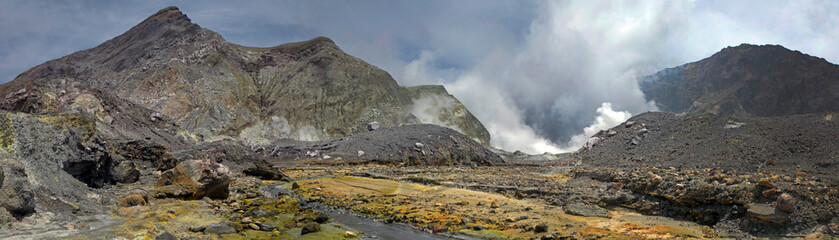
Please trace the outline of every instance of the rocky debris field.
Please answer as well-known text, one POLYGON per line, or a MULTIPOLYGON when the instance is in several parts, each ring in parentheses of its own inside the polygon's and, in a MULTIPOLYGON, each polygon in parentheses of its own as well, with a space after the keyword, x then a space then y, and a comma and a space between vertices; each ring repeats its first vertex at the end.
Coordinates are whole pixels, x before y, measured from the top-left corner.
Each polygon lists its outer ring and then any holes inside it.
MULTIPOLYGON (((595 135, 587 149, 580 150, 576 155, 588 169, 583 175, 611 183, 655 199, 656 205, 637 208, 643 212, 668 216, 684 216, 701 223, 715 226, 718 230, 756 234, 785 235, 807 234, 818 229, 835 227, 839 222, 839 204, 836 187, 839 181, 836 174, 839 152, 839 124, 834 120, 835 113, 801 115, 778 117, 735 117, 716 115, 688 117, 664 113, 646 113, 632 118, 626 123, 595 135)), ((628 203, 625 199, 615 199, 616 203, 624 205, 628 203)))
POLYGON ((258 146, 253 146, 282 160, 301 159, 322 159, 326 161, 338 161, 345 160, 387 163, 404 166, 421 165, 457 165, 476 166, 499 165, 505 163, 499 156, 465 135, 448 128, 427 124, 419 124, 388 128, 369 128, 374 130, 347 137, 332 140, 311 142, 286 139, 276 140, 266 147, 258 146))

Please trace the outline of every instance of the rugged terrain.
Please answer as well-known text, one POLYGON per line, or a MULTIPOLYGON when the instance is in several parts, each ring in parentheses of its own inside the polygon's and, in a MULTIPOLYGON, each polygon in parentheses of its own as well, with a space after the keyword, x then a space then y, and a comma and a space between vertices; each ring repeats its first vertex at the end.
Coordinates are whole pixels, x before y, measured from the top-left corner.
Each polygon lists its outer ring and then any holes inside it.
MULTIPOLYGON (((777 234, 788 233, 805 234, 822 225, 839 223, 839 203, 836 188, 839 182, 835 172, 839 169, 837 155, 839 144, 835 137, 839 132, 834 113, 797 115, 778 117, 739 117, 718 115, 684 116, 668 113, 646 113, 634 117, 624 124, 593 136, 590 145, 575 154, 586 168, 585 174, 594 179, 619 183, 632 192, 650 196, 656 204, 638 208, 643 211, 662 215, 681 216, 725 230, 777 234), (752 207, 770 206, 783 208, 779 199, 788 197, 795 200, 783 213, 760 214, 744 211, 752 207)), ((632 205, 633 201, 618 199, 611 204, 632 205)))
MULTIPOLYGON (((6 96, 0 105, 5 110, 35 113, 65 112, 75 107, 96 116, 109 125, 125 125, 126 121, 133 122, 163 119, 177 124, 179 129, 165 128, 172 132, 158 135, 180 135, 188 141, 202 142, 228 137, 266 143, 280 137, 304 140, 323 140, 347 136, 365 131, 367 123, 376 121, 385 126, 396 126, 423 122, 449 126, 485 145, 489 144, 489 134, 479 121, 442 87, 436 86, 406 88, 398 85, 388 73, 345 53, 330 39, 322 37, 303 42, 285 44, 269 48, 252 48, 229 43, 220 35, 197 25, 175 7, 161 10, 128 31, 98 46, 41 64, 21 74, 11 82, 0 86, 0 96, 6 96), (437 102, 429 104, 428 97, 437 102), (418 119, 414 112, 423 114, 418 119)), ((134 127, 117 129, 119 133, 130 134, 134 127)), ((141 123, 135 126, 143 128, 153 124, 141 123)))
POLYGON ((335 43, 325 37, 268 48, 251 48, 228 43, 218 34, 194 24, 175 7, 161 10, 125 33, 98 46, 36 66, 0 88, 0 182, 0 238, 19 239, 614 239, 751 238, 755 237, 830 238, 839 234, 839 179, 834 173, 839 165, 839 130, 835 110, 835 65, 776 46, 743 46, 726 49, 710 58, 650 76, 641 88, 665 110, 683 113, 645 113, 611 129, 599 132, 575 153, 530 155, 487 148, 490 136, 479 121, 441 86, 400 87, 386 72, 342 52, 335 43), (789 89, 810 89, 809 95, 789 89))
POLYGON ((729 47, 703 60, 663 70, 642 80, 640 86, 647 100, 654 100, 661 111, 678 113, 699 114, 715 113, 720 114, 744 116, 776 116, 839 111, 839 66, 828 62, 824 59, 811 56, 776 45, 756 45, 745 44, 735 47, 729 47))

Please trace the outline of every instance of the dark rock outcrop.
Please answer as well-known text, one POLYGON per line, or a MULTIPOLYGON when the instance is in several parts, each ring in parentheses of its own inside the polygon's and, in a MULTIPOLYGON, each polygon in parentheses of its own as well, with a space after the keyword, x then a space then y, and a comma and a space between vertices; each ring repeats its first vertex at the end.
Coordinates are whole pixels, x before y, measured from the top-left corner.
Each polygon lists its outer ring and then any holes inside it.
POLYGON ((683 113, 694 115, 710 113, 744 116, 776 116, 839 111, 839 66, 832 64, 821 58, 811 56, 776 45, 754 45, 745 44, 735 47, 728 47, 706 59, 661 71, 642 80, 640 86, 647 100, 654 100, 661 111, 683 113))
POLYGON ((35 212, 35 199, 23 165, 17 160, 3 156, 0 160, 0 211, 6 211, 16 218, 20 218, 35 212))

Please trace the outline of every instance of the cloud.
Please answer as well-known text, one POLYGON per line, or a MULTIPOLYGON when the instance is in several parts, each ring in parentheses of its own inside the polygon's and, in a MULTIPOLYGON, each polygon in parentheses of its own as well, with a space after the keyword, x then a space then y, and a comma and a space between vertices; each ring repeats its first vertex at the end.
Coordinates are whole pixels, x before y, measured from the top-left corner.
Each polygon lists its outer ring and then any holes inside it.
MULTIPOLYGON (((494 47, 474 68, 461 70, 446 86, 490 128, 494 145, 510 150, 521 149, 531 153, 538 153, 546 149, 562 151, 574 150, 583 144, 588 137, 600 130, 619 124, 633 114, 655 110, 654 104, 645 101, 636 79, 664 68, 699 60, 727 46, 735 46, 745 42, 761 44, 780 44, 836 61, 839 45, 836 41, 839 5, 833 2, 809 1, 805 2, 785 1, 762 4, 737 2, 649 1, 625 2, 564 1, 543 3, 528 29, 520 45, 494 47)), ((433 67, 434 62, 421 57, 422 62, 433 67)), ((433 75, 435 69, 426 70, 433 75)))

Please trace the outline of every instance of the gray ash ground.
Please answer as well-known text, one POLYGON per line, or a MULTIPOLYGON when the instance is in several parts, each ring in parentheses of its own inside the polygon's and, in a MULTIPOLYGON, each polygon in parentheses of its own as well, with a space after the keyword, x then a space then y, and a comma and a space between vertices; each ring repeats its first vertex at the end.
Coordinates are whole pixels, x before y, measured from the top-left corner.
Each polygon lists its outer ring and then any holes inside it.
POLYGON ((801 115, 778 117, 732 117, 720 115, 706 115, 694 117, 686 117, 665 113, 645 113, 632 118, 628 121, 636 123, 630 127, 624 124, 609 130, 614 132, 615 136, 608 136, 610 131, 605 131, 593 137, 601 138, 591 150, 582 150, 578 155, 586 165, 605 167, 672 167, 683 170, 693 169, 716 168, 745 172, 766 171, 791 174, 797 171, 804 171, 811 175, 821 176, 836 181, 835 170, 839 170, 839 132, 839 122, 834 113, 801 115))

